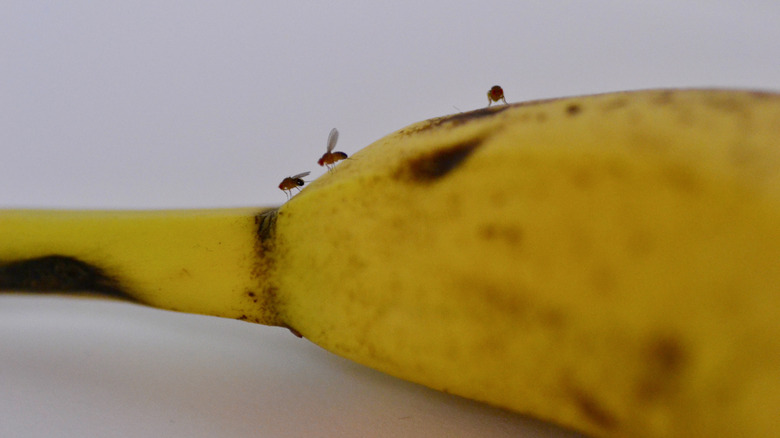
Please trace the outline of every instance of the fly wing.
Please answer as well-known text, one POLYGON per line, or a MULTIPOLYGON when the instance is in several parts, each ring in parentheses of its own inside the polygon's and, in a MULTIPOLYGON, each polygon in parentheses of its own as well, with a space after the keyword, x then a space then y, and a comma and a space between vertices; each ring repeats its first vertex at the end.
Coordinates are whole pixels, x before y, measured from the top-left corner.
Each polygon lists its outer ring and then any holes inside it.
POLYGON ((335 147, 336 144, 338 140, 339 133, 337 129, 333 128, 330 132, 328 137, 327 146, 327 152, 331 152, 335 147))
POLYGON ((307 176, 311 173, 310 171, 306 171, 292 176, 289 178, 294 179, 302 178, 307 176))

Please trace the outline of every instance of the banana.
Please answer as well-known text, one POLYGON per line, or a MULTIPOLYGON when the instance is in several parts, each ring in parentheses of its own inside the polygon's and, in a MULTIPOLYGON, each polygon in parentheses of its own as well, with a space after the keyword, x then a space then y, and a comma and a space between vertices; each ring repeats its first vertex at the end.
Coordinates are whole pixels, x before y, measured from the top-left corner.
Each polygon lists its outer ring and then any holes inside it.
POLYGON ((165 309, 213 315, 285 327, 330 351, 398 377, 544 419, 599 437, 773 436, 780 430, 780 209, 780 93, 703 89, 624 92, 496 106, 412 124, 370 145, 311 183, 281 207, 169 211, 0 211, 0 289, 20 291, 94 291, 165 309))

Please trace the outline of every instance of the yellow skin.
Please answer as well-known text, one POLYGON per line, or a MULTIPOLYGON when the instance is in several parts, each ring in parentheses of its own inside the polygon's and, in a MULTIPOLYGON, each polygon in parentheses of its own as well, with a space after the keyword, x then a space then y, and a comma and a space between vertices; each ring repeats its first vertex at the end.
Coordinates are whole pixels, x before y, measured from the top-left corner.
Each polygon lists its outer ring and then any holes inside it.
POLYGON ((253 209, 139 212, 0 211, 0 290, 99 289, 157 307, 285 326, 328 350, 399 377, 548 420, 600 437, 772 436, 780 429, 780 210, 780 94, 725 90, 650 90, 515 104, 419 122, 377 141, 316 180, 278 210, 253 209), (37 266, 18 261, 49 255, 64 256, 37 266))

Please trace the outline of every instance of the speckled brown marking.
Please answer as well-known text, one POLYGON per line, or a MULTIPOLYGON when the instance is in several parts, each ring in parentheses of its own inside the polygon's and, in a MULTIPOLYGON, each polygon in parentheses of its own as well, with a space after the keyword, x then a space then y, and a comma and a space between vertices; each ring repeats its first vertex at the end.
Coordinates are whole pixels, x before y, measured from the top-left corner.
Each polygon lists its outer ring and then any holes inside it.
POLYGON ((441 119, 441 123, 447 123, 458 126, 471 121, 492 116, 504 111, 510 107, 506 105, 505 106, 485 108, 464 113, 461 113, 445 117, 441 119))
POLYGON ((422 182, 432 182, 443 177, 451 172, 466 160, 483 141, 483 138, 475 138, 455 145, 437 150, 432 153, 419 157, 413 159, 398 172, 399 175, 409 176, 414 180, 422 182))
POLYGON ((621 98, 616 98, 609 101, 605 103, 601 108, 606 112, 617 110, 625 107, 629 105, 629 100, 624 97, 619 97, 621 98))
POLYGON ((660 105, 667 105, 673 103, 675 90, 663 90, 656 95, 653 99, 653 103, 660 105))
POLYGON ((0 290, 27 292, 53 293, 74 292, 86 292, 133 301, 138 301, 121 288, 118 281, 108 275, 100 268, 73 257, 60 255, 49 255, 43 257, 21 260, 8 261, 0 264, 0 290))
POLYGON ((717 93, 707 97, 704 103, 713 109, 724 112, 735 112, 739 113, 745 111, 745 104, 744 100, 736 98, 735 96, 717 94, 717 93))
POLYGON ((576 405, 585 418, 601 428, 607 430, 614 429, 617 425, 617 419, 611 413, 598 403, 596 399, 585 391, 572 385, 567 385, 568 389, 576 405))
POLYGON ((684 166, 676 165, 667 165, 662 171, 663 177, 669 184, 671 186, 683 193, 698 194, 701 190, 701 186, 696 174, 690 169, 684 166))
POLYGON ((250 321, 268 325, 286 326, 279 313, 278 307, 277 287, 269 281, 273 267, 275 246, 276 224, 280 215, 279 208, 264 211, 255 216, 256 232, 257 237, 255 247, 258 262, 253 272, 253 277, 257 279, 257 283, 263 287, 258 296, 251 297, 259 310, 259 316, 250 321))
POLYGON ((558 309, 546 309, 540 312, 539 318, 543 325, 551 329, 557 330, 563 328, 567 321, 566 315, 558 309))
POLYGON ((592 187, 596 182, 597 178, 592 168, 585 166, 580 166, 573 169, 570 178, 571 182, 577 187, 581 189, 586 190, 592 187))
POLYGON ((577 103, 572 103, 567 106, 565 111, 568 116, 575 116, 581 113, 582 109, 581 105, 577 103))
POLYGON ((275 208, 264 211, 255 216, 254 223, 258 225, 257 232, 258 237, 261 242, 270 240, 274 230, 279 208, 275 208))
POLYGON ((493 107, 489 107, 463 113, 456 114, 439 118, 431 119, 428 124, 413 130, 403 131, 404 134, 414 134, 436 128, 443 125, 454 126, 459 126, 472 121, 495 115, 506 110, 513 105, 502 105, 504 106, 493 107))
POLYGON ((517 246, 521 244, 523 237, 523 230, 518 226, 512 226, 497 224, 484 224, 478 228, 479 236, 487 240, 497 240, 502 241, 511 246, 517 246))
POLYGON ((777 93, 770 92, 764 91, 750 91, 749 95, 757 99, 762 99, 773 98, 777 96, 777 93))
POLYGON ((660 335, 652 338, 647 342, 647 346, 644 351, 643 363, 646 369, 644 375, 637 383, 636 394, 638 399, 644 401, 656 400, 666 394, 673 393, 678 386, 681 375, 688 361, 688 354, 683 345, 676 336, 666 335, 660 335))
POLYGON ((686 356, 685 349, 679 340, 673 336, 660 336, 649 342, 648 357, 653 363, 657 364, 660 369, 667 373, 677 373, 683 366, 686 361, 686 356))

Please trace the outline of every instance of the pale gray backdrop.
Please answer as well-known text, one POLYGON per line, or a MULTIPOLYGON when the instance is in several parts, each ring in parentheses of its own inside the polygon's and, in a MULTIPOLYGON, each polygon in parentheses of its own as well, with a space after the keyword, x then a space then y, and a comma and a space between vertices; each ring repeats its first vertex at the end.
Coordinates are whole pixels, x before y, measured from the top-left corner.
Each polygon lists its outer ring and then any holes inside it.
MULTIPOLYGON (((307 2, 197 1, 69 1, 6 0, 0 3, 0 207, 131 208, 202 207, 280 204, 285 198, 276 185, 287 175, 311 169, 314 178, 324 171, 316 165, 331 127, 340 128, 339 150, 351 153, 401 127, 426 118, 483 107, 489 86, 502 84, 510 101, 643 88, 710 86, 780 90, 780 3, 773 1, 481 1, 307 2)), ((237 322, 157 311, 119 303, 0 295, 0 436, 206 437, 213 436, 510 436, 549 437, 569 435, 519 417, 398 381, 333 356, 285 332, 237 322)))

